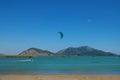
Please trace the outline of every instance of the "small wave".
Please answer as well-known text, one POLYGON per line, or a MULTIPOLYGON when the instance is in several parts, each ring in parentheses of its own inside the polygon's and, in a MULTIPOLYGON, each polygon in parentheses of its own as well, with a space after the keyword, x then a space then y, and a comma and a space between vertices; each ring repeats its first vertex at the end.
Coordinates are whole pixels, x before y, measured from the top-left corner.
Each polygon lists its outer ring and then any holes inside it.
POLYGON ((19 63, 19 61, 22 62, 29 62, 30 60, 30 62, 34 60, 31 59, 27 59, 29 60, 18 60, 19 63))
POLYGON ((11 63, 24 62, 32 62, 34 60, 30 59, 26 59, 28 60, 12 60, 6 61, 8 60, 4 61, 0 61, 0 64, 5 63, 11 63))

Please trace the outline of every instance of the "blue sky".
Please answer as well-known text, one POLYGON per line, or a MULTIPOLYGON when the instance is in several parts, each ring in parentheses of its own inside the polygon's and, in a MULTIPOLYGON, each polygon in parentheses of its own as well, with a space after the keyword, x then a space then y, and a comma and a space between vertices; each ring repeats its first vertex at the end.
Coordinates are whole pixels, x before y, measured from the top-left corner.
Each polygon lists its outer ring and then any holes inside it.
POLYGON ((120 54, 120 4, 119 6, 120 1, 118 0, 0 0, 0 53, 11 54, 17 54, 26 49, 33 47, 48 50, 55 52, 61 49, 73 46, 74 47, 82 46, 85 45, 98 49, 115 53, 120 54), (60 38, 58 32, 61 31, 64 33, 64 37, 61 41, 59 38, 60 38))

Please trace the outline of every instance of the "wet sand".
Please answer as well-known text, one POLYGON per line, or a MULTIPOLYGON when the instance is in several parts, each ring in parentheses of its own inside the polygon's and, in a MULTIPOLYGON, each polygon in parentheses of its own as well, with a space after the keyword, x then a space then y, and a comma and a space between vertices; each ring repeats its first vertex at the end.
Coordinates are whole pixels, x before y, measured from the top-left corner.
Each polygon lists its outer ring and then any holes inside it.
POLYGON ((0 75, 0 80, 120 80, 120 75, 0 75))

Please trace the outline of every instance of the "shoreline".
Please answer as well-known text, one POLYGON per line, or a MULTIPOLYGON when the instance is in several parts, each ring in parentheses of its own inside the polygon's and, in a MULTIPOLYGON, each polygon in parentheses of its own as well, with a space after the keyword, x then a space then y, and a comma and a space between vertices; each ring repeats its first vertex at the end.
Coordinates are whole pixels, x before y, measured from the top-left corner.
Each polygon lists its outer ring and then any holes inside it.
POLYGON ((0 75, 0 80, 120 80, 120 75, 26 75, 23 74, 19 75, 0 75))

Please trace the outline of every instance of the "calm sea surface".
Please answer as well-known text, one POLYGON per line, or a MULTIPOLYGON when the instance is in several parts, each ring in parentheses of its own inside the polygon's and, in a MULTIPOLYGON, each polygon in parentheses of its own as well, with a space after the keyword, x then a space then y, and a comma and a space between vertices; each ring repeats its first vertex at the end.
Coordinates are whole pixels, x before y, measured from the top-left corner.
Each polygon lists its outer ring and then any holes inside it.
POLYGON ((120 76, 120 57, 109 57, 111 56, 106 57, 102 56, 103 57, 96 57, 86 56, 76 57, 78 56, 70 57, 57 57, 53 56, 55 57, 44 57, 34 58, 32 61, 28 58, 0 58, 0 75, 9 74, 7 75, 12 74, 102 74, 111 75, 115 75, 119 74, 120 76))

